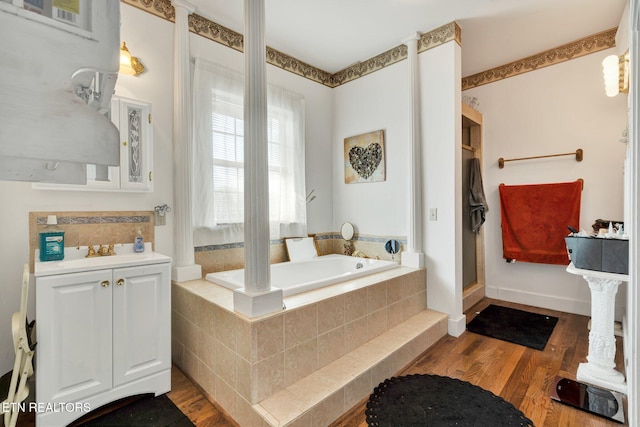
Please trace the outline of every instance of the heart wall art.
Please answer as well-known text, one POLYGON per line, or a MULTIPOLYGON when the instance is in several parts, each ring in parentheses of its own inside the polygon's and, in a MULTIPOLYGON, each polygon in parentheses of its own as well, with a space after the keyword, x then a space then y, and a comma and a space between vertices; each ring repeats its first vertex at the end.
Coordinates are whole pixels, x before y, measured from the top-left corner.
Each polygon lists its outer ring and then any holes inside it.
POLYGON ((384 130, 380 130, 350 137, 344 139, 345 183, 350 184, 351 183, 374 182, 385 181, 384 137, 384 130))

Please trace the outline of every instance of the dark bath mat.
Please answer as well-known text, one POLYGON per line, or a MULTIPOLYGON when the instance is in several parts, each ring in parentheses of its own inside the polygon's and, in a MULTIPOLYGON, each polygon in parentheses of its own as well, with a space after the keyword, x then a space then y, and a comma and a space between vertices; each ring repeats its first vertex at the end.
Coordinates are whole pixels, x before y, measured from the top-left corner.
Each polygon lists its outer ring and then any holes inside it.
POLYGON ((558 320, 558 318, 495 305, 490 305, 480 312, 472 321, 467 324, 467 330, 474 333, 487 336, 539 350, 543 350, 558 320))
POLYGON ((136 400, 128 405, 124 406, 81 424, 82 427, 167 427, 194 427, 194 425, 187 416, 182 413, 166 395, 161 395, 156 397, 149 395, 136 400))
POLYGON ((376 387, 368 400, 365 413, 368 427, 447 427, 451 426, 464 427, 534 427, 533 422, 510 403, 488 391, 467 382, 443 376, 416 374, 388 379, 376 387))

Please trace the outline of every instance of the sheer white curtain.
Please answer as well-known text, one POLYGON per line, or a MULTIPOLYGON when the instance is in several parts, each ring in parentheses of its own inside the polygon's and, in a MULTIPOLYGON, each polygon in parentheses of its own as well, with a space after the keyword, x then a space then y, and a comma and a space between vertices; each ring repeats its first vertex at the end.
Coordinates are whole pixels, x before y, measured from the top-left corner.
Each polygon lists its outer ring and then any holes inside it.
MULTIPOLYGON (((194 195, 193 200, 194 246, 200 246, 239 242, 244 241, 243 228, 244 209, 243 204, 244 178, 243 145, 243 78, 241 74, 201 58, 196 58, 193 83, 194 151, 194 195)), ((281 88, 268 85, 268 125, 270 232, 272 239, 306 235, 305 163, 304 158, 304 100, 301 96, 281 88)))

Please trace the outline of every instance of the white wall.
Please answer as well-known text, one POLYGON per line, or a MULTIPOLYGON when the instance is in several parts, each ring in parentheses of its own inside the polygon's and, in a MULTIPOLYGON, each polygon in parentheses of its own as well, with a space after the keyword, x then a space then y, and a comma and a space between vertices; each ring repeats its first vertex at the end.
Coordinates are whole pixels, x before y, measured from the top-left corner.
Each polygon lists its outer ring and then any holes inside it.
POLYGON ((425 220, 424 252, 426 257, 427 279, 427 302, 429 308, 449 314, 449 334, 457 336, 465 330, 465 319, 462 312, 462 246, 461 179, 461 152, 462 130, 460 98, 461 62, 461 48, 457 43, 451 42, 419 54, 421 79, 424 193, 423 216, 425 220), (437 209, 437 221, 426 221, 431 208, 437 209))
MULTIPOLYGON (((133 55, 139 57, 147 70, 137 77, 119 75, 116 91, 117 95, 148 101, 153 104, 154 168, 154 191, 150 193, 118 193, 33 190, 30 183, 0 181, 0 199, 4 206, 0 213, 0 271, 2 278, 0 290, 0 376, 12 369, 14 357, 10 326, 11 315, 19 309, 22 265, 29 261, 28 216, 29 211, 84 211, 153 210, 154 206, 166 203, 173 207, 173 140, 173 24, 125 4, 121 4, 121 38, 126 42, 133 55)), ((308 219, 310 232, 335 230, 332 226, 331 121, 332 89, 268 65, 268 78, 270 82, 283 86, 304 96, 306 101, 306 127, 307 189, 316 189, 317 198, 309 206, 308 219)), ((194 54, 199 54, 232 68, 242 70, 242 54, 193 34, 191 40, 194 54)), ((171 256, 173 252, 173 216, 169 213, 166 226, 155 227, 155 250, 171 256)), ((32 284, 30 291, 29 318, 33 319, 35 311, 35 292, 32 284)))
MULTIPOLYGON (((408 232, 409 142, 408 124, 409 104, 408 61, 402 61, 393 65, 339 87, 335 89, 334 142, 334 209, 333 224, 336 229, 345 221, 352 222, 360 234, 406 236, 408 232), (386 181, 372 183, 344 184, 343 138, 379 129, 385 129, 386 181)), ((422 53, 418 56, 421 94, 421 134, 423 149, 423 218, 430 208, 438 208, 438 222, 424 222, 425 236, 423 247, 426 257, 429 307, 450 314, 455 321, 461 321, 464 330, 462 314, 461 244, 460 181, 461 108, 459 103, 460 95, 460 48, 454 41, 422 53)), ((458 335, 461 331, 450 329, 450 333, 458 335)))
POLYGON ((334 129, 332 158, 334 167, 333 174, 333 230, 339 230, 341 224, 347 221, 353 223, 358 233, 376 235, 407 236, 408 177, 407 170, 409 147, 408 132, 409 92, 407 61, 402 61, 383 69, 345 84, 334 89, 334 129), (344 173, 344 138, 361 134, 380 129, 384 130, 384 148, 386 179, 381 182, 345 184, 344 173))
MULTIPOLYGON (((585 180, 581 208, 581 227, 589 232, 595 219, 623 219, 623 166, 626 146, 618 141, 627 124, 626 96, 605 97, 601 61, 606 56, 613 53, 613 49, 604 51, 465 91, 465 95, 478 97, 483 118, 484 184, 489 206, 485 227, 487 295, 495 298, 586 315, 590 315, 590 295, 588 287, 582 277, 566 273, 564 266, 524 263, 507 264, 502 257, 502 246, 498 189, 500 183, 511 185, 576 181, 579 177, 585 180), (578 148, 584 149, 584 161, 576 162, 572 156, 506 163, 504 169, 498 169, 497 159, 572 152, 578 148)), ((623 304, 625 287, 621 285, 618 303, 623 304)))

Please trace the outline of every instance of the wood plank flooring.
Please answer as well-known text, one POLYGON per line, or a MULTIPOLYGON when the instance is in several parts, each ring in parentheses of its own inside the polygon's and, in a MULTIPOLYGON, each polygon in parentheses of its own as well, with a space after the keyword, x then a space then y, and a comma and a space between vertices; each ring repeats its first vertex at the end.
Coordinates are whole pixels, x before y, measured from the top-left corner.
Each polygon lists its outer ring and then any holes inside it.
MULTIPOLYGON (((468 322, 480 311, 491 303, 558 317, 558 322, 543 352, 502 341, 466 332, 457 338, 446 336, 401 372, 401 374, 433 374, 449 376, 469 382, 488 390, 512 403, 534 422, 536 427, 597 427, 620 426, 621 424, 570 407, 551 400, 549 396, 553 381, 557 374, 574 380, 579 363, 585 362, 588 349, 587 317, 499 301, 484 299, 466 313, 468 322)), ((365 400, 337 421, 333 426, 352 427, 366 427, 365 400)), ((617 369, 622 370, 623 350, 619 337, 616 355, 617 369)))
POLYGON ((167 395, 182 412, 198 427, 239 427, 239 425, 222 410, 217 404, 213 404, 206 398, 201 389, 197 386, 179 369, 175 366, 172 367, 172 389, 167 395))
MULTIPOLYGON (((445 375, 467 381, 493 392, 516 406, 539 427, 610 427, 622 425, 550 400, 549 395, 553 380, 557 374, 574 380, 578 364, 585 361, 588 348, 587 317, 489 299, 485 299, 467 311, 467 321, 471 320, 476 313, 491 303, 558 317, 559 321, 544 351, 539 351, 467 332, 456 338, 446 336, 407 367, 400 374, 432 374, 445 375)), ((238 427, 217 405, 210 403, 199 389, 175 366, 172 370, 172 390, 167 396, 199 427, 238 427)), ((366 427, 365 408, 366 398, 361 403, 335 422, 331 427, 366 427)), ((34 425, 32 416, 23 413, 17 426, 30 427, 34 425)), ((619 370, 623 370, 622 362, 623 354, 621 339, 619 337, 616 359, 619 370)))

